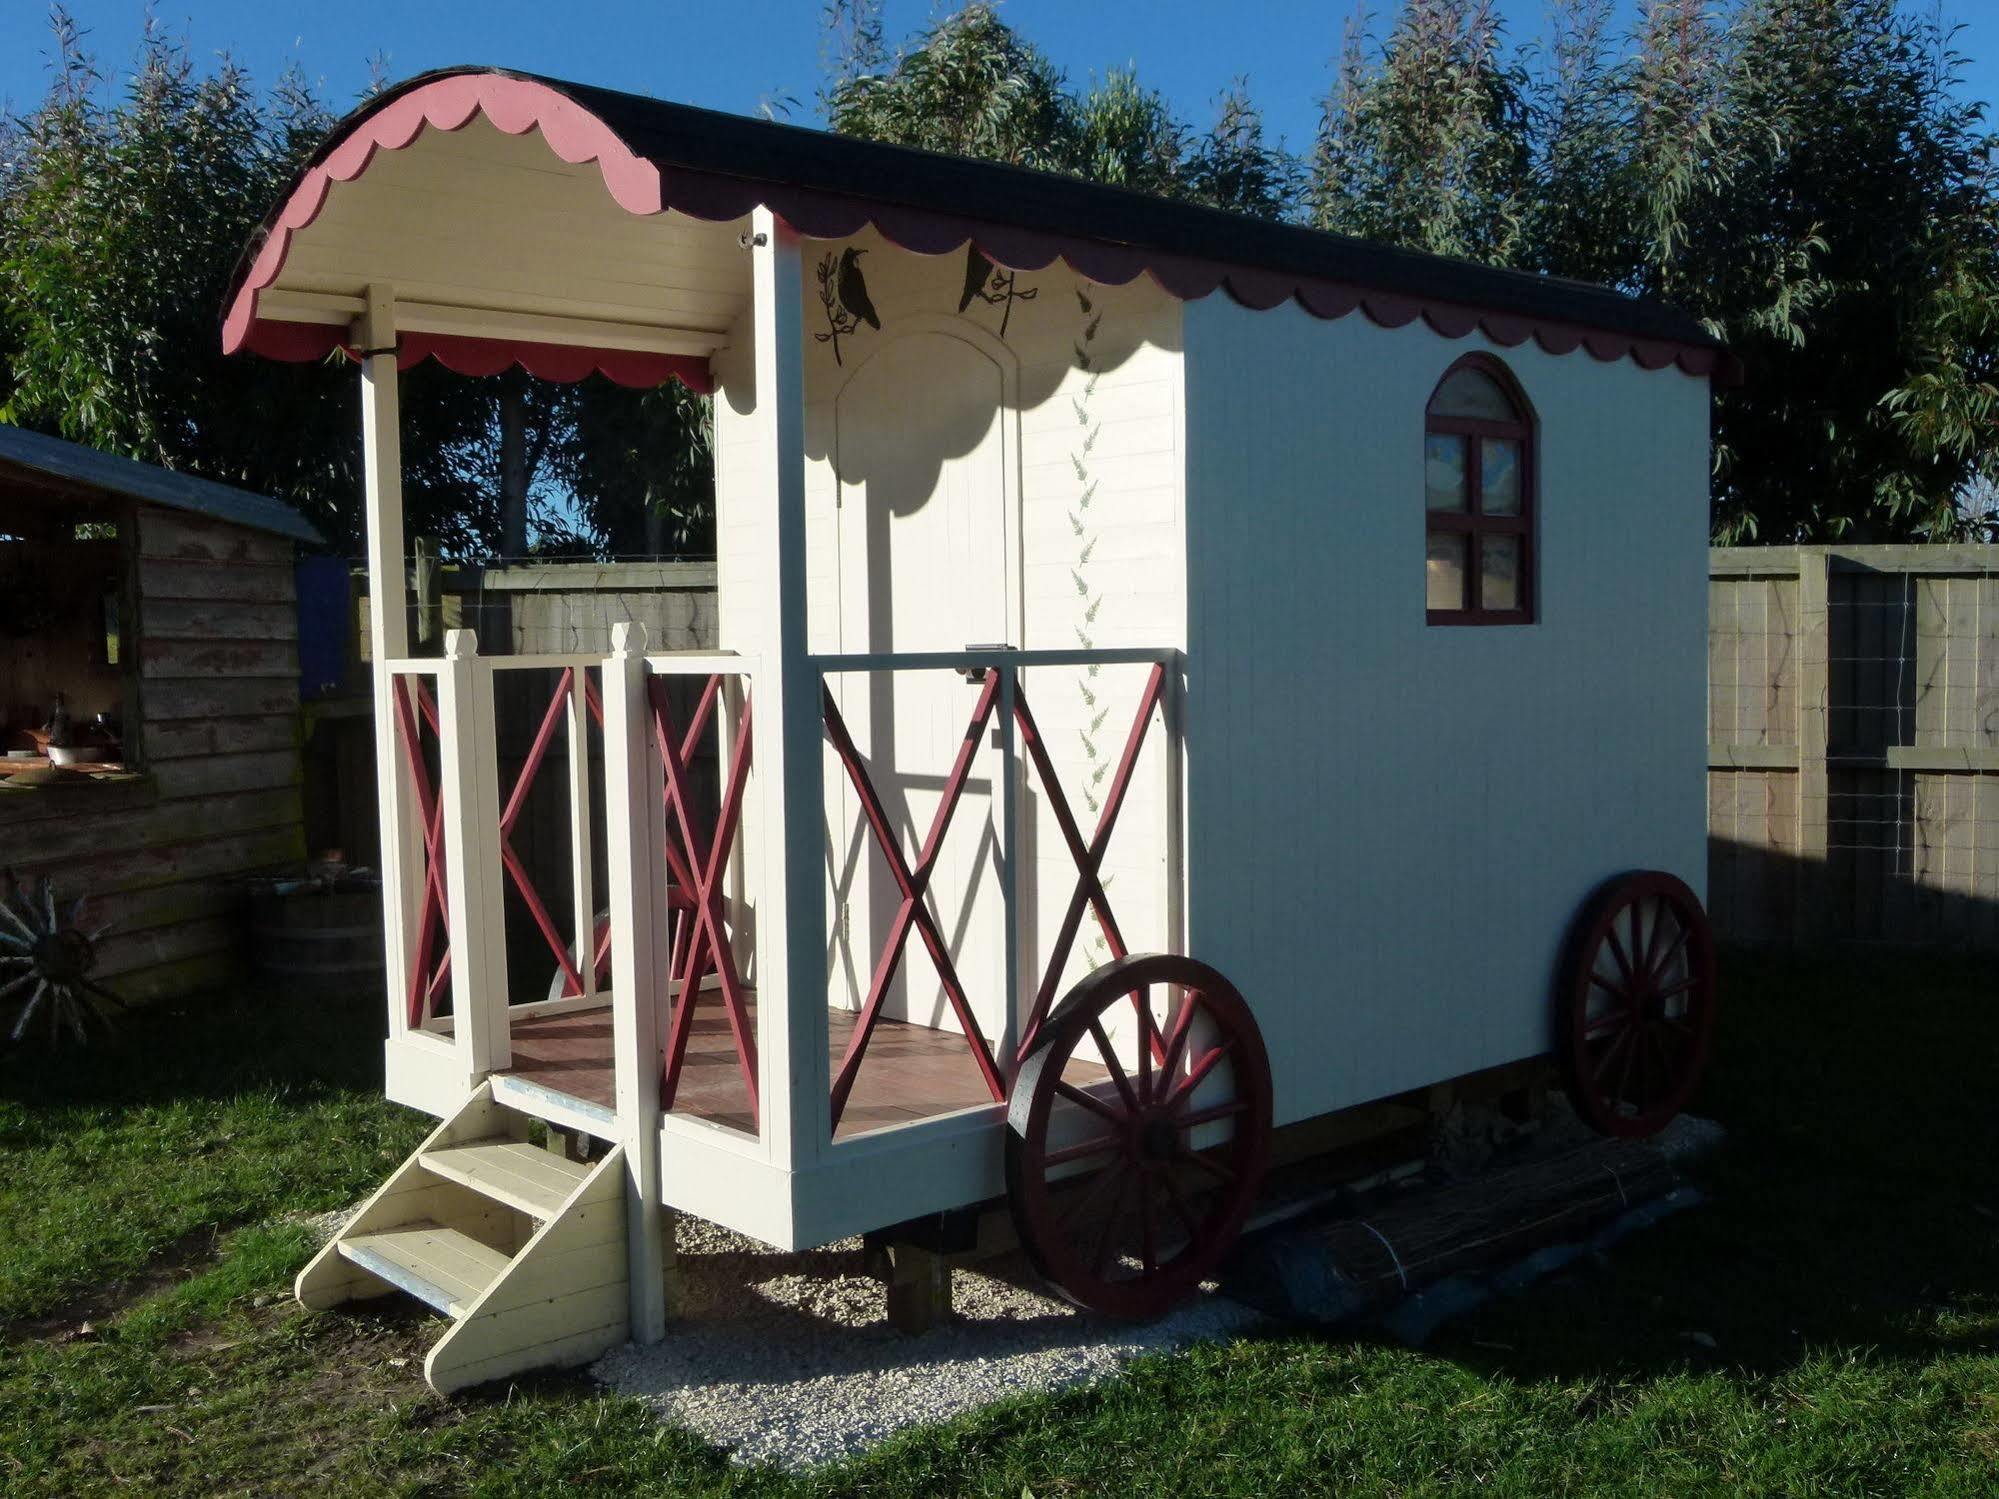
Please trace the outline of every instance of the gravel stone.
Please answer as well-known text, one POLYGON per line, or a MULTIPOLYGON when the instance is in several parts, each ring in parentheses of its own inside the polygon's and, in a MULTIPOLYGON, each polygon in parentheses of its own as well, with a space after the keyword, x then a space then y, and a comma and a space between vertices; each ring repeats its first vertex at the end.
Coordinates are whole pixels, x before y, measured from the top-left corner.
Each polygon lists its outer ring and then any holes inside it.
POLYGON ((784 1253, 697 1219, 676 1219, 681 1305, 664 1341, 646 1348, 628 1344, 599 1360, 592 1373, 615 1391, 647 1401, 664 1419, 686 1427, 743 1463, 772 1462, 793 1469, 853 1454, 909 1427, 944 1421, 1006 1397, 1048 1391, 1105 1377, 1139 1354, 1230 1336, 1259 1320, 1256 1312, 1209 1291, 1155 1323, 1137 1326, 1084 1314, 1039 1287, 1022 1259, 1013 1255, 954 1275, 952 1315, 921 1336, 898 1333, 887 1324, 884 1288, 864 1272, 860 1239, 798 1254, 784 1253))

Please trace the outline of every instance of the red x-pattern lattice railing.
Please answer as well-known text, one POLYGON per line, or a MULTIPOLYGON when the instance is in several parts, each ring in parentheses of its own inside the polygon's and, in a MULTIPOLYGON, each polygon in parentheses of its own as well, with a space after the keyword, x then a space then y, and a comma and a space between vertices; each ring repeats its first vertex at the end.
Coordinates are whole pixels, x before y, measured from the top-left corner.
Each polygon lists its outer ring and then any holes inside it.
MULTIPOLYGON (((511 835, 556 734, 567 717, 576 678, 574 667, 563 668, 501 816, 499 832, 500 854, 505 871, 555 959, 564 982, 566 996, 582 995, 586 986, 573 954, 587 947, 585 930, 591 914, 585 910, 574 913, 578 928, 575 944, 565 942, 521 858, 511 845, 511 835)), ((580 746, 572 746, 572 753, 580 751, 580 746)))
MULTIPOLYGON (((425 871, 417 940, 408 993, 409 1025, 419 1027, 431 1012, 450 974, 451 958, 446 899, 442 787, 433 783, 422 747, 422 726, 427 725, 433 735, 441 734, 435 698, 422 679, 413 676, 398 684, 394 697, 399 745, 416 794, 423 835, 425 871)), ((525 864, 510 842, 513 832, 564 718, 576 683, 575 668, 563 668, 500 817, 499 846, 503 868, 563 975, 565 996, 580 995, 586 989, 574 954, 588 945, 582 935, 574 946, 566 942, 525 864)), ((600 967, 608 955, 608 933, 599 933, 594 960, 600 967)), ((593 687, 588 694, 602 719, 593 687)), ((579 923, 589 921, 586 913, 578 913, 579 923)))
POLYGON ((684 731, 675 726, 665 677, 654 676, 647 686, 655 742, 661 755, 668 817, 663 852, 669 875, 669 905, 676 913, 668 967, 677 995, 662 1052, 661 1106, 671 1110, 681 1081, 696 1007, 712 974, 731 1033, 753 1121, 760 1120, 757 1054, 751 1015, 722 908, 722 884, 738 837, 752 755, 751 705, 746 695, 737 722, 729 769, 713 829, 705 828, 688 768, 721 694, 722 676, 710 675, 684 731))
POLYGON ((423 725, 427 724, 433 736, 441 733, 434 695, 420 677, 392 679, 391 692, 397 738, 417 801, 425 864, 423 886, 419 902, 418 932, 408 977, 406 1005, 407 1025, 412 1029, 421 1029, 448 977, 450 953, 446 909, 443 807, 440 788, 433 784, 423 748, 423 725))
MULTIPOLYGON (((869 990, 830 1089, 832 1124, 837 1129, 912 930, 920 934, 982 1078, 995 1102, 1005 1099, 1008 1085, 974 1014, 926 896, 932 871, 1002 690, 1002 668, 989 668, 927 835, 912 867, 832 696, 822 689, 826 732, 855 789, 865 819, 902 897, 873 970, 869 990)), ((1153 664, 1092 837, 1085 842, 1013 668, 1013 715, 1023 743, 1077 870, 1077 881, 1021 1034, 1018 1055, 1025 1057, 1048 1013, 1086 910, 1094 913, 1113 957, 1126 957, 1126 947, 1101 878, 1102 862, 1127 795, 1165 678, 1164 663, 1153 664)), ((1156 1032, 1149 1050, 1159 1050, 1156 1032)))

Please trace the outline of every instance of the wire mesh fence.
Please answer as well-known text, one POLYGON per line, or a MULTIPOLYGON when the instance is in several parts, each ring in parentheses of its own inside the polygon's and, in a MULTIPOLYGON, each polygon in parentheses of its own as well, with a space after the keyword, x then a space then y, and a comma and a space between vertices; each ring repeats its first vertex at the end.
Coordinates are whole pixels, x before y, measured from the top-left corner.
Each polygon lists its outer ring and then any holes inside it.
POLYGON ((1999 547, 1718 548, 1713 557, 1709 627, 1710 903, 1723 935, 1748 940, 1843 937, 1891 942, 1999 945, 1999 547))

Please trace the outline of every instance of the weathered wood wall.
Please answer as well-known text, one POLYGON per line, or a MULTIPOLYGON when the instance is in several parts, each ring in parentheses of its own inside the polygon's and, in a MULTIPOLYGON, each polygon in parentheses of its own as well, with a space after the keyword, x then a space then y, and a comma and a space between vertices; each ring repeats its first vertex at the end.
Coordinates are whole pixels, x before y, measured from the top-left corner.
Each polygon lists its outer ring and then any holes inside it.
POLYGON ((1874 546, 1716 549, 1711 559, 1709 656, 1709 903, 1721 934, 1741 941, 1867 940, 1900 943, 1999 946, 1999 547, 1874 546))
POLYGON ((297 724, 299 707, 292 542, 273 535, 142 504, 136 510, 138 702, 127 702, 127 725, 145 781, 95 784, 6 803, 0 836, 9 863, 25 878, 51 874, 62 899, 91 896, 91 922, 111 925, 98 947, 99 972, 123 998, 142 1000, 188 991, 226 978, 241 954, 240 875, 292 864, 303 856, 297 724))

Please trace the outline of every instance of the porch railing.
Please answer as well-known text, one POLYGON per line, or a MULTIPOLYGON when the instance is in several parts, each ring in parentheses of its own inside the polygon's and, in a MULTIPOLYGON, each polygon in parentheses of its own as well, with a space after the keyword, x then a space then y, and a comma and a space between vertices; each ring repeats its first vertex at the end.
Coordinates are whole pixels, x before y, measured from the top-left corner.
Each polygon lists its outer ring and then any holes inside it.
POLYGON ((1178 938, 1181 875, 1179 653, 1167 648, 1124 650, 969 650, 961 652, 818 655, 810 660, 819 680, 828 745, 840 762, 898 900, 875 960, 855 1026, 831 1077, 828 1129, 837 1132, 913 932, 920 938, 989 1097, 1004 1101, 1015 1069, 1034 1044, 1071 962, 1086 914, 1094 918, 1110 958, 1129 950, 1103 878, 1105 860, 1157 717, 1162 720, 1166 926, 1150 940, 1170 947, 1178 938), (892 824, 867 758, 857 746, 828 683, 832 678, 899 676, 928 672, 954 672, 979 688, 928 828, 912 853, 892 824), (986 1036, 927 896, 943 843, 979 758, 993 753, 986 739, 997 729, 1002 988, 998 1035, 986 1036), (1102 684, 1091 694, 1090 724, 1099 734, 1116 734, 1113 715, 1128 712, 1118 757, 1101 765, 1109 784, 1088 793, 1097 817, 1087 837, 1056 763, 1056 755, 1030 703, 1029 676, 1067 671, 1096 674, 1113 667, 1144 668, 1137 691, 1122 707, 1105 699, 1102 684), (1021 984, 1021 791, 1029 784, 1019 765, 1023 755, 1075 869, 1073 886, 1029 999, 1021 984))

